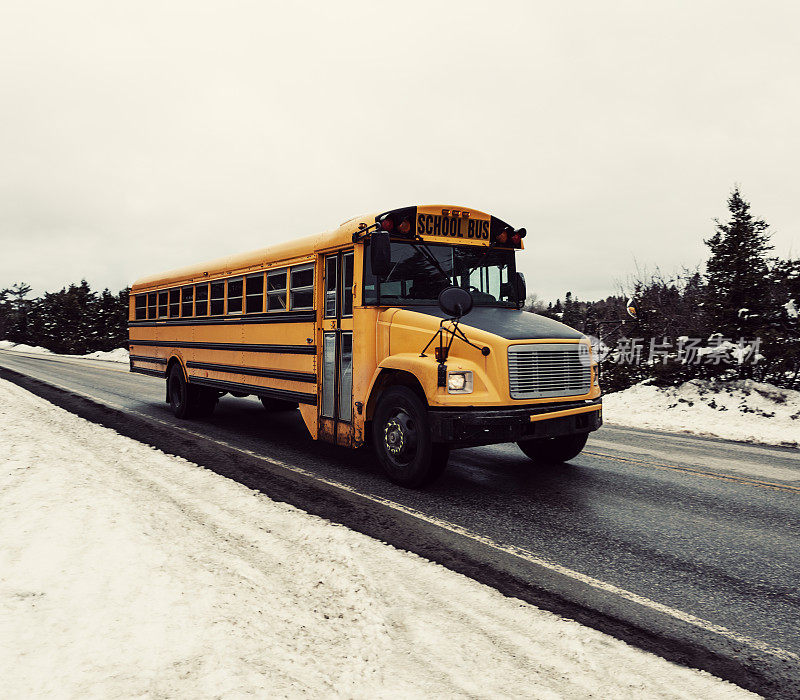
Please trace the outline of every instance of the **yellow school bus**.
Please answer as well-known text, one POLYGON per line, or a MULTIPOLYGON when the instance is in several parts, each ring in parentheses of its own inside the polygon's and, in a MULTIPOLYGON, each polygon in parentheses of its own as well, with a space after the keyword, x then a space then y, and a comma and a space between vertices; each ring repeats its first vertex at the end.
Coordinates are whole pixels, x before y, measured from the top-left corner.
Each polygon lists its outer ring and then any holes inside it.
POLYGON ((564 462, 583 450, 588 433, 601 427, 601 391, 587 338, 562 323, 521 310, 526 297, 524 277, 516 271, 516 255, 522 251, 525 229, 515 229, 498 218, 471 208, 435 205, 406 207, 352 219, 331 231, 141 279, 131 286, 129 323, 131 371, 166 379, 166 400, 178 418, 209 416, 221 395, 258 396, 268 411, 299 409, 312 438, 354 448, 370 444, 389 479, 408 487, 420 487, 441 475, 452 448, 514 442, 535 462, 564 462))

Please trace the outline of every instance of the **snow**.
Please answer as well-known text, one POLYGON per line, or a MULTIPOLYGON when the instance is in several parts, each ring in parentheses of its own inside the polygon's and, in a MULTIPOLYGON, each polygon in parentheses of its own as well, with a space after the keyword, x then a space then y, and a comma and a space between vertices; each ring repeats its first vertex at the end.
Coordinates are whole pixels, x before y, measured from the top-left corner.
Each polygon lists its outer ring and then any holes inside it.
POLYGON ((797 318, 799 314, 798 310, 797 305, 794 299, 789 299, 791 300, 782 306, 786 311, 787 315, 791 318, 797 318))
POLYGON ((128 364, 129 360, 129 352, 124 348, 118 348, 110 351, 98 351, 82 356, 83 358, 101 360, 128 364))
POLYGON ((754 696, 706 673, 681 667, 591 629, 513 599, 420 558, 270 499, 237 483, 74 416, 9 383, 0 381, 0 658, 5 696, 122 697, 312 696, 383 697, 404 696, 741 698, 754 696))
POLYGON ((20 352, 32 354, 53 354, 45 348, 36 346, 31 346, 24 344, 11 342, 3 339, 0 343, 0 349, 7 350, 12 350, 16 352, 20 352))
POLYGON ((47 354, 56 357, 62 357, 76 359, 93 359, 127 364, 129 361, 129 352, 124 348, 119 348, 109 351, 97 351, 84 355, 69 355, 52 353, 50 350, 42 347, 19 344, 3 339, 0 343, 0 350, 5 350, 23 353, 34 354, 47 354))
POLYGON ((749 442, 800 447, 800 392, 750 380, 726 381, 692 380, 675 387, 655 387, 647 380, 625 390, 607 395, 603 399, 604 420, 612 424, 695 434, 749 442))

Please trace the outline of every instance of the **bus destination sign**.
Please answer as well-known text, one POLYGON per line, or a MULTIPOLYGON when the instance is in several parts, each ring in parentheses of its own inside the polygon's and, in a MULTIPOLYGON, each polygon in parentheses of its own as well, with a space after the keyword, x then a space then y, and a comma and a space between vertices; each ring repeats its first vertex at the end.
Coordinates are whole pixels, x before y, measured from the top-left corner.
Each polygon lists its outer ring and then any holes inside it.
POLYGON ((488 219, 476 218, 474 213, 466 210, 442 209, 441 215, 422 211, 418 211, 416 232, 419 236, 458 238, 480 242, 488 242, 490 233, 490 223, 488 219))

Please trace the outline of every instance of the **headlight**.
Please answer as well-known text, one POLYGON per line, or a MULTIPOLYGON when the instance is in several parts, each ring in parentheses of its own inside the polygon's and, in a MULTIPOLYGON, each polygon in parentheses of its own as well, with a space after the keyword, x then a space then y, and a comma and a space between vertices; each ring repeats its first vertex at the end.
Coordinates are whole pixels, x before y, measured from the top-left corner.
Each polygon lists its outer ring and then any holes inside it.
POLYGON ((593 366, 592 364, 593 385, 595 386, 599 386, 599 364, 594 364, 593 366))
POLYGON ((455 394, 468 394, 473 392, 473 373, 470 371, 459 371, 457 372, 449 372, 447 383, 448 393, 455 394))

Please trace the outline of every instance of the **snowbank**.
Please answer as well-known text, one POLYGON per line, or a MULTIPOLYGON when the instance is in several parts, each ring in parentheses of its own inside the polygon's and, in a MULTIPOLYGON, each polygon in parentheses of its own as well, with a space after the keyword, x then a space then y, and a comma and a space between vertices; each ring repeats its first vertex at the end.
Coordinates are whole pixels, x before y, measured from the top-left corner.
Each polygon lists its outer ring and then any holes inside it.
POLYGON ((661 388, 653 386, 646 381, 625 390, 604 396, 604 419, 613 424, 703 435, 750 442, 800 447, 800 392, 778 388, 772 385, 749 380, 722 382, 692 380, 677 387, 661 388))
POLYGON ((3 339, 0 343, 0 350, 7 350, 17 352, 32 354, 45 354, 52 355, 56 357, 63 357, 81 359, 93 359, 127 364, 129 360, 129 352, 124 348, 119 348, 109 351, 98 351, 84 355, 70 355, 56 354, 47 349, 42 347, 19 344, 3 339))
POLYGON ((701 672, 680 667, 607 636, 521 602, 419 558, 267 498, 232 481, 80 419, 8 383, 0 382, 0 662, 5 696, 128 697, 295 696, 306 694, 318 697, 458 696, 565 697, 752 697, 748 693, 701 672))
POLYGON ((0 349, 33 354, 52 354, 51 351, 45 348, 36 346, 31 346, 19 343, 14 343, 7 340, 2 340, 0 343, 0 349))
POLYGON ((90 359, 94 359, 106 361, 123 363, 127 364, 129 361, 129 352, 124 348, 119 348, 109 351, 98 351, 82 356, 83 358, 90 359))

